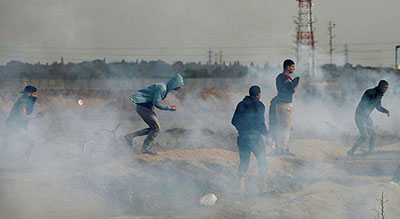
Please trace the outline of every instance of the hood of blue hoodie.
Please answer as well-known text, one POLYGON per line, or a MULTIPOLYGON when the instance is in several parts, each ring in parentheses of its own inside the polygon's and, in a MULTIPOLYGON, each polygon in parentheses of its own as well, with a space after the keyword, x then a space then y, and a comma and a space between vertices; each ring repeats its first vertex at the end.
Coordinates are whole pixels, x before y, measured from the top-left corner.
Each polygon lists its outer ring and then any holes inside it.
POLYGON ((167 89, 167 93, 168 93, 176 88, 184 86, 183 77, 179 74, 177 74, 173 76, 166 84, 167 89))
POLYGON ((131 100, 135 103, 140 103, 153 102, 153 104, 160 101, 166 97, 168 93, 178 87, 180 87, 184 86, 183 77, 179 74, 175 74, 168 82, 153 84, 147 87, 137 91, 132 95, 131 100))

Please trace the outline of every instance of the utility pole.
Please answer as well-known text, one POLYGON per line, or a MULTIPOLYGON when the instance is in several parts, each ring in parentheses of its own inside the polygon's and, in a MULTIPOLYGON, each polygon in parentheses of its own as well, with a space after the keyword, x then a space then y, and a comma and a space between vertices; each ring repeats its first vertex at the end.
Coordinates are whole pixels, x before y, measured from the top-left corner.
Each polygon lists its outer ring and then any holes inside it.
POLYGON ((208 52, 208 65, 211 65, 212 61, 212 52, 211 47, 208 52))
POLYGON ((395 48, 395 68, 398 70, 400 70, 400 66, 399 62, 400 64, 399 59, 399 55, 398 55, 399 53, 400 45, 397 45, 395 48))
POLYGON ((332 41, 334 37, 333 32, 333 28, 335 27, 335 23, 331 23, 333 22, 331 21, 328 22, 328 26, 329 42, 329 46, 330 62, 331 66, 332 64, 332 54, 334 49, 333 47, 333 43, 332 41))
POLYGON ((218 62, 218 53, 216 53, 214 54, 215 58, 215 63, 217 66, 218 62))
POLYGON ((349 56, 348 47, 346 43, 344 46, 345 47, 344 50, 344 55, 345 61, 344 59, 345 64, 349 64, 349 56))
POLYGON ((300 52, 301 36, 301 32, 303 21, 302 22, 301 10, 298 11, 298 16, 294 22, 297 26, 296 27, 296 42, 295 40, 296 46, 296 63, 299 63, 300 61, 300 52))
POLYGON ((312 9, 313 3, 312 5, 312 0, 308 0, 309 4, 308 3, 309 11, 309 22, 311 46, 311 51, 312 55, 311 60, 311 69, 310 73, 311 77, 314 77, 316 73, 316 68, 315 51, 315 47, 314 32, 313 23, 315 22, 313 19, 312 13, 312 9))

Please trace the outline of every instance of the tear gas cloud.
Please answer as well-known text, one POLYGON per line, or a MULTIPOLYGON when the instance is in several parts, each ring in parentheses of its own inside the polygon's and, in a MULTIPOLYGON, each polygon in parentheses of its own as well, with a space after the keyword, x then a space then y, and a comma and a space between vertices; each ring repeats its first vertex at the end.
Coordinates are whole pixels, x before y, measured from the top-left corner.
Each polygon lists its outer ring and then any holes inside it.
MULTIPOLYGON (((0 185, 0 209, 6 216, 25 218, 34 217, 51 218, 56 215, 67 218, 74 217, 107 217, 124 215, 177 216, 200 211, 196 201, 205 194, 213 192, 218 196, 229 197, 234 187, 238 155, 234 153, 225 156, 229 165, 199 158, 202 154, 170 150, 179 149, 219 148, 236 152, 236 131, 230 123, 236 104, 242 100, 251 85, 258 84, 262 90, 262 101, 266 107, 266 123, 268 124, 267 112, 269 107, 269 101, 276 95, 275 78, 281 71, 280 63, 268 69, 251 68, 248 77, 235 80, 215 79, 221 81, 221 85, 211 89, 204 87, 196 89, 189 86, 168 95, 166 102, 179 107, 177 112, 157 111, 162 130, 154 146, 155 150, 166 150, 172 157, 151 158, 138 156, 132 157, 138 151, 144 138, 136 138, 133 146, 137 149, 132 151, 124 143, 122 137, 125 133, 134 131, 147 127, 135 112, 133 103, 129 103, 129 95, 134 92, 120 92, 111 79, 104 84, 104 90, 111 90, 111 95, 93 98, 56 96, 49 96, 38 101, 35 111, 44 110, 48 112, 45 118, 31 121, 29 129, 37 145, 32 156, 32 168, 27 170, 20 168, 23 158, 19 156, 11 156, 1 162, 1 173, 5 178, 0 185), (104 129, 112 129, 122 121, 121 127, 117 132, 118 139, 112 143, 116 156, 111 150, 104 153, 113 153, 113 159, 97 164, 90 163, 82 155, 82 145, 92 139, 105 144, 112 138, 104 129), (118 102, 120 100, 128 101, 129 105, 118 102)), ((378 136, 377 146, 381 145, 379 139, 386 139, 385 144, 397 142, 399 130, 398 124, 400 116, 395 107, 399 105, 398 76, 389 71, 361 68, 341 69, 339 76, 333 79, 326 68, 319 68, 315 79, 307 79, 298 71, 293 75, 301 77, 299 88, 294 96, 294 114, 292 142, 300 139, 317 140, 328 140, 349 148, 359 134, 354 121, 355 109, 364 91, 377 85, 380 79, 389 81, 389 89, 381 103, 391 111, 391 117, 376 112, 372 113, 378 136)), ((340 170, 321 158, 315 157, 316 161, 290 170, 277 158, 267 159, 269 181, 291 187, 290 183, 317 186, 315 182, 329 181, 336 182, 343 178, 349 179, 350 175, 346 171, 340 170)), ((227 216, 226 210, 230 206, 223 206, 210 211, 208 216, 227 216)), ((6 112, 11 106, 11 101, 3 107, 2 121, 6 120, 6 112)), ((350 208, 367 216, 370 212, 364 210, 357 210, 361 204, 350 208)), ((351 180, 347 182, 353 186, 363 186, 360 180, 351 180)), ((352 196, 363 195, 371 200, 370 193, 366 194, 347 191, 352 196)), ((307 215, 307 207, 303 206, 298 213, 307 215)), ((225 152, 205 151, 213 156, 225 152)), ((255 166, 250 166, 249 175, 254 175, 255 166)), ((327 211, 325 216, 333 216, 335 212, 327 211)), ((314 202, 318 199, 310 197, 310 202, 314 202)), ((338 204, 341 200, 331 201, 338 204)), ((290 162, 301 162, 295 159, 290 162)))

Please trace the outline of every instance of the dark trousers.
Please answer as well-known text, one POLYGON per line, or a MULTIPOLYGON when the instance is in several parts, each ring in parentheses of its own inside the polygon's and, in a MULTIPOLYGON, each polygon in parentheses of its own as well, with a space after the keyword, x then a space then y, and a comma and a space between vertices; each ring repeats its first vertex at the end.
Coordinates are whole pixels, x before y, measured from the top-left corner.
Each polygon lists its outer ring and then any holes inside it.
POLYGON ((374 130, 372 118, 368 115, 369 116, 360 116, 356 115, 355 120, 361 136, 359 138, 350 150, 353 154, 357 148, 367 139, 367 133, 370 137, 369 151, 373 151, 375 144, 375 132, 374 130))
POLYGON ((265 145, 261 136, 257 135, 239 134, 237 141, 239 152, 240 162, 238 170, 238 177, 242 177, 246 176, 246 173, 248 169, 250 161, 251 151, 254 154, 257 160, 259 176, 263 178, 266 168, 266 158, 265 145))
POLYGON ((34 148, 34 141, 26 129, 18 127, 7 127, 6 126, 5 131, 3 134, 3 146, 1 149, 1 155, 3 155, 8 152, 10 146, 13 147, 19 146, 21 143, 27 146, 27 148, 25 152, 25 155, 29 158, 34 148))
POLYGON ((392 180, 393 181, 397 183, 400 181, 400 164, 397 168, 393 177, 392 180))
POLYGON ((154 108, 150 109, 140 105, 137 105, 136 108, 137 113, 139 114, 144 121, 149 127, 150 128, 143 129, 136 132, 130 133, 126 135, 127 137, 132 139, 134 137, 147 135, 147 136, 142 146, 142 152, 144 152, 151 149, 151 145, 154 140, 159 133, 160 131, 160 123, 157 116, 154 111, 154 108))

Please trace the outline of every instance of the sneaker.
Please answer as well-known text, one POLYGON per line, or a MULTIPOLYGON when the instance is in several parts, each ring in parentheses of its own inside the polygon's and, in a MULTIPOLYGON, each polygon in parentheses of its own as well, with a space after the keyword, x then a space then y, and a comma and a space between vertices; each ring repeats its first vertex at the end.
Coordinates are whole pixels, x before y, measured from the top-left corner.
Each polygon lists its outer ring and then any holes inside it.
POLYGON ((266 193, 267 191, 265 183, 265 179, 259 179, 259 182, 257 184, 258 193, 261 194, 266 193))
POLYGON ((142 151, 142 154, 156 155, 157 155, 157 152, 151 150, 151 149, 147 149, 149 150, 142 151))
POLYGON ((273 150, 269 153, 268 152, 267 156, 279 156, 279 152, 275 149, 273 150))
POLYGON ((370 151, 366 152, 366 154, 372 154, 376 152, 373 150, 368 150, 370 151))
POLYGON ((291 156, 296 156, 294 153, 288 152, 287 151, 286 155, 291 156))
POLYGON ((286 148, 285 153, 286 155, 291 156, 295 156, 295 154, 289 151, 289 148, 286 148))
POLYGON ((130 147, 131 148, 133 148, 133 139, 128 138, 130 137, 124 136, 125 139, 127 143, 130 147))
POLYGON ((280 156, 285 154, 284 149, 278 146, 276 146, 274 150, 269 153, 268 156, 280 156))
POLYGON ((398 182, 393 181, 390 182, 392 185, 399 186, 398 182))

